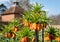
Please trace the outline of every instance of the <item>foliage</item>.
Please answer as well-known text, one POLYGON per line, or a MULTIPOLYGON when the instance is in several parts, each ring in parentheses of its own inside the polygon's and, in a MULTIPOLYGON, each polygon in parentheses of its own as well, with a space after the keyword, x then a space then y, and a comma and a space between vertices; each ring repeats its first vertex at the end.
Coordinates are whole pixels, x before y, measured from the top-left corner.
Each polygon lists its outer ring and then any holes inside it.
POLYGON ((56 34, 59 38, 60 36, 60 29, 57 29, 58 32, 56 34))
POLYGON ((0 7, 0 13, 5 12, 3 11, 7 10, 7 7, 3 4, 1 4, 0 7))
POLYGON ((2 32, 3 34, 7 32, 10 32, 11 30, 11 25, 9 23, 8 25, 4 25, 4 30, 2 32))
POLYGON ((38 13, 42 12, 42 8, 43 8, 42 4, 39 5, 37 2, 36 4, 32 6, 31 10, 36 13, 38 13))
POLYGON ((20 19, 15 18, 14 20, 10 22, 10 25, 18 27, 21 25, 20 20, 20 19))
POLYGON ((20 37, 21 38, 26 36, 27 37, 32 38, 34 34, 33 30, 32 32, 28 27, 22 27, 21 30, 16 33, 18 37, 20 37))

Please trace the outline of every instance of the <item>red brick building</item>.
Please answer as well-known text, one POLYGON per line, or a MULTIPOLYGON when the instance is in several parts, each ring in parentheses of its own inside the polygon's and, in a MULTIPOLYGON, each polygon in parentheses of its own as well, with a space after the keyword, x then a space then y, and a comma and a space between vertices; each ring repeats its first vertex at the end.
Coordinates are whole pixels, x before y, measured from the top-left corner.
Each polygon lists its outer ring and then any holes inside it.
POLYGON ((24 9, 19 6, 19 2, 18 1, 14 1, 12 6, 7 10, 0 15, 0 22, 6 23, 11 21, 15 19, 13 18, 18 18, 22 17, 22 16, 24 9))

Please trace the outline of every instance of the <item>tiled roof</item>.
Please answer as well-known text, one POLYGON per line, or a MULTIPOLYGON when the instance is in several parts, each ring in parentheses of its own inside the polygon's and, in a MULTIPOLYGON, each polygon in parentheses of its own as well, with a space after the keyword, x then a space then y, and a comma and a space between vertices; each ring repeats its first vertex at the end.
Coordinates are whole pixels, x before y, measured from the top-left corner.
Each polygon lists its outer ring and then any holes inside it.
POLYGON ((12 13, 16 14, 15 13, 21 14, 19 13, 23 13, 24 9, 17 5, 14 5, 12 6, 7 10, 2 13, 2 15, 14 14, 12 13))

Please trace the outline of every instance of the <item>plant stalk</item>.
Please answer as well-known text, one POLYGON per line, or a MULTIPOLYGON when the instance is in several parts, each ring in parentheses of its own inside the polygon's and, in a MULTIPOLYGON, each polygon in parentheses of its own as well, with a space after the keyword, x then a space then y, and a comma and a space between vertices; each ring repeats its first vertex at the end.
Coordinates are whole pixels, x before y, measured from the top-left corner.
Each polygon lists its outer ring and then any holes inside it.
POLYGON ((35 38, 36 38, 35 42, 39 42, 39 31, 37 30, 35 30, 35 38))
POLYGON ((44 28, 42 28, 42 42, 44 42, 44 28))
POLYGON ((53 42, 52 38, 51 41, 52 42, 53 42))

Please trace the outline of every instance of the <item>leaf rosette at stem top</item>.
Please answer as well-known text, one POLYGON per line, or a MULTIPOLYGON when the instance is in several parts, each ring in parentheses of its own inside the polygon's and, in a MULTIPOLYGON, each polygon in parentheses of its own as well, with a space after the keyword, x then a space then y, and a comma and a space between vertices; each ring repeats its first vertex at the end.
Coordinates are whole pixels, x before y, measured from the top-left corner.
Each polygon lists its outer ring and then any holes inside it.
POLYGON ((23 16, 23 20, 26 20, 27 22, 34 23, 41 23, 42 22, 49 23, 49 19, 46 14, 47 14, 45 10, 41 9, 44 7, 40 4, 39 6, 37 2, 34 6, 33 5, 29 11, 25 11, 23 16))

